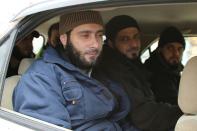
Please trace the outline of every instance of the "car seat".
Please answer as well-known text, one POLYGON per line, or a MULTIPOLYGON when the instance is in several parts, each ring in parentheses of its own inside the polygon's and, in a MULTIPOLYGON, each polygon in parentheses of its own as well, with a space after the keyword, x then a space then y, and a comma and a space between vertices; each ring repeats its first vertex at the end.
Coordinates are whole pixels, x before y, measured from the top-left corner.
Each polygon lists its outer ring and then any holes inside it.
POLYGON ((12 97, 13 91, 17 84, 20 79, 21 75, 25 73, 26 71, 30 66, 33 63, 34 59, 35 58, 25 58, 21 60, 18 71, 18 75, 11 76, 5 79, 5 81, 3 93, 2 95, 1 106, 8 109, 13 110, 12 99, 12 97))
POLYGON ((178 98, 178 103, 180 107, 184 114, 179 119, 176 125, 175 130, 176 131, 197 131, 197 56, 194 56, 196 57, 191 58, 186 65, 183 71, 180 82, 178 98))

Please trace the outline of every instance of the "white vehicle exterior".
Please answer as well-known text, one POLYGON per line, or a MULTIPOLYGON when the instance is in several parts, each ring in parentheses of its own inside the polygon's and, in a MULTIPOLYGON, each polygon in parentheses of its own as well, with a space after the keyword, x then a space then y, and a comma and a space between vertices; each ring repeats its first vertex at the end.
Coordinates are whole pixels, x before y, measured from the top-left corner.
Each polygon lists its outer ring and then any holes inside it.
MULTIPOLYGON (((197 9, 197 2, 193 1, 181 0, 164 0, 166 1, 150 0, 148 3, 147 0, 134 0, 130 1, 124 0, 64 0, 47 0, 36 4, 24 9, 17 14, 5 27, 8 27, 6 31, 0 31, 0 93, 0 102, 3 93, 7 70, 13 47, 17 38, 23 37, 29 32, 34 29, 36 29, 42 32, 45 37, 47 33, 47 28, 45 29, 51 22, 57 21, 59 15, 65 12, 71 12, 77 10, 86 10, 91 9, 100 11, 103 17, 105 22, 114 16, 122 13, 126 14, 130 14, 134 16, 138 19, 140 24, 144 28, 145 35, 144 33, 145 44, 143 48, 145 51, 153 41, 158 37, 158 34, 168 23, 176 25, 180 27, 185 27, 185 34, 191 36, 197 34, 197 19, 196 15, 197 9), (192 24, 186 25, 188 20, 192 24), (157 12, 158 11, 155 15, 151 15, 151 13, 157 12), (147 22, 144 25, 143 21, 147 22)), ((4 108, 0 106, 0 130, 7 131, 33 131, 31 130, 40 131, 63 131, 70 130, 30 117, 21 114, 4 108)))

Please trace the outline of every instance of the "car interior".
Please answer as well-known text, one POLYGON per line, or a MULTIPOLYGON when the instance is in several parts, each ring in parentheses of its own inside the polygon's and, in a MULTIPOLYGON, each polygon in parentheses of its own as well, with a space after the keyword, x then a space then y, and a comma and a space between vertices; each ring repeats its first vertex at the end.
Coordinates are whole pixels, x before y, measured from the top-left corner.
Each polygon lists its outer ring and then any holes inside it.
MULTIPOLYGON (((142 45, 141 52, 141 59, 147 59, 152 51, 156 48, 154 43, 157 43, 160 32, 165 28, 169 26, 175 26, 182 32, 186 39, 187 49, 184 54, 184 62, 185 67, 182 73, 179 90, 178 101, 180 107, 184 114, 178 121, 176 127, 175 131, 186 131, 197 129, 197 108, 196 104, 197 90, 196 86, 197 68, 197 57, 192 57, 197 55, 197 15, 196 17, 197 9, 197 2, 169 2, 167 3, 163 2, 153 3, 137 4, 130 2, 120 3, 122 2, 109 2, 105 5, 97 5, 88 7, 87 9, 100 11, 105 24, 113 17, 119 15, 127 15, 131 16, 135 18, 139 24, 142 33, 141 40, 142 45)), ((50 26, 55 23, 59 21, 60 15, 66 12, 71 12, 77 10, 83 10, 83 7, 74 7, 69 10, 63 8, 58 10, 46 11, 28 16, 28 18, 22 21, 21 25, 23 24, 24 26, 19 26, 19 31, 15 41, 20 38, 24 38, 29 33, 34 30, 38 31, 41 35, 41 37, 33 42, 34 50, 34 54, 38 53, 47 42, 47 33, 50 26), (36 18, 36 15, 38 15, 39 20, 36 22, 32 21, 32 23, 28 21, 31 18, 36 18), (51 13, 51 15, 45 16, 42 14, 48 14, 45 12, 51 13), (27 29, 28 25, 30 27, 27 29), (40 18, 42 15, 42 19, 40 18)), ((12 93, 21 76, 28 68, 33 62, 37 58, 24 58, 20 63, 18 71, 18 75, 11 76, 6 78, 5 79, 1 102, 1 106, 9 110, 13 110, 12 103, 12 93)))

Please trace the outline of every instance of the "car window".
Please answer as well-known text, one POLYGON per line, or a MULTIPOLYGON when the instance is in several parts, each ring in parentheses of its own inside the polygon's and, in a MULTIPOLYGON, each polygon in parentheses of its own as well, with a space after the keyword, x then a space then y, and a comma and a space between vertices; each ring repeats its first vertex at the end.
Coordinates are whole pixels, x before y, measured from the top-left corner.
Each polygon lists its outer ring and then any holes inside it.
POLYGON ((0 71, 2 75, 2 71, 4 64, 4 62, 6 58, 7 52, 9 47, 5 44, 2 44, 0 47, 0 58, 1 56, 0 63, 0 71))
MULTIPOLYGON (((193 37, 184 37, 186 42, 186 46, 183 54, 182 63, 184 65, 186 64, 188 60, 194 56, 197 56, 197 39, 196 35, 195 37, 191 36, 193 37)), ((155 41, 157 42, 153 42, 153 44, 146 49, 141 56, 142 61, 143 63, 150 57, 150 53, 154 51, 158 46, 158 40, 155 41)))
POLYGON ((185 38, 186 42, 186 47, 184 52, 183 57, 182 63, 185 65, 190 58, 194 56, 197 56, 197 37, 187 37, 185 38))
MULTIPOLYGON (((0 43, 0 58, 1 56, 0 63, 0 77, 4 77, 2 76, 5 75, 5 71, 8 66, 8 62, 7 64, 6 62, 9 58, 11 54, 10 53, 12 49, 14 36, 15 36, 16 30, 14 30, 11 34, 4 39, 4 41, 0 41, 3 43, 0 43)), ((2 81, 0 81, 0 84, 2 84, 2 81)))
POLYGON ((36 56, 40 51, 44 45, 45 41, 45 37, 42 35, 41 35, 37 38, 34 37, 33 40, 33 51, 36 56))

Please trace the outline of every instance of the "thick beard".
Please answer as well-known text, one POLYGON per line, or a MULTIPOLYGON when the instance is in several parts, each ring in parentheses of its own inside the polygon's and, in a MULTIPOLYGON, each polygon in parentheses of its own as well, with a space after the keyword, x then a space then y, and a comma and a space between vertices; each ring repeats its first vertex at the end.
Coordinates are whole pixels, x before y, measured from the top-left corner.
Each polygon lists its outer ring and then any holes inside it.
POLYGON ((67 53, 67 55, 72 64, 79 68, 83 70, 90 70, 93 66, 95 63, 96 62, 91 63, 91 64, 87 62, 81 57, 81 53, 75 48, 71 42, 69 42, 66 47, 65 49, 67 53))
POLYGON ((178 67, 181 63, 182 62, 177 63, 173 62, 175 63, 169 63, 165 58, 162 53, 160 53, 162 58, 165 64, 166 63, 168 66, 169 67, 173 70, 177 69, 178 67))
POLYGON ((169 65, 171 69, 177 69, 180 63, 174 63, 176 62, 172 63, 168 63, 168 65, 169 65))

